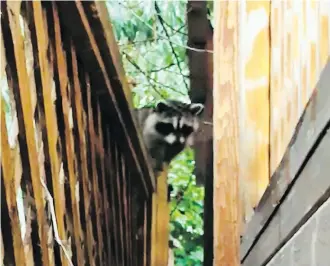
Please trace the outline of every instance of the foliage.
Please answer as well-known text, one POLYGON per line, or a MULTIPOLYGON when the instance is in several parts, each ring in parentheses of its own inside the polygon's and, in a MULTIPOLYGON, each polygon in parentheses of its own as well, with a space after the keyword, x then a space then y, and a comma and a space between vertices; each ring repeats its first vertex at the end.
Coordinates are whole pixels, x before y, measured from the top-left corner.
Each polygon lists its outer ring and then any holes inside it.
MULTIPOLYGON (((189 101, 188 93, 189 85, 186 49, 187 38, 186 15, 186 7, 187 1, 146 1, 128 0, 124 1, 108 0, 107 4, 111 20, 123 59, 124 67, 133 91, 134 103, 137 108, 154 103, 163 98, 174 98, 184 101, 189 101)), ((174 186, 171 195, 171 219, 170 223, 171 233, 170 238, 174 246, 175 260, 175 265, 201 265, 203 260, 202 238, 203 234, 203 207, 204 189, 195 186, 195 177, 192 173, 194 167, 193 150, 187 150, 178 156, 171 164, 169 172, 169 182, 174 186)), ((212 2, 207 4, 212 10, 212 2)))
POLYGON ((154 5, 154 1, 122 1, 110 0, 108 6, 110 16, 123 58, 124 67, 131 83, 133 86, 134 102, 137 107, 143 106, 148 103, 157 101, 163 98, 176 98, 187 101, 189 96, 187 96, 189 81, 187 77, 189 73, 187 65, 186 52, 185 47, 187 39, 187 35, 185 25, 185 15, 186 1, 159 1, 157 3, 161 11, 161 15, 166 23, 165 27, 169 34, 171 43, 179 62, 179 66, 172 51, 170 43, 155 11, 154 5), (181 75, 179 67, 183 71, 181 75))

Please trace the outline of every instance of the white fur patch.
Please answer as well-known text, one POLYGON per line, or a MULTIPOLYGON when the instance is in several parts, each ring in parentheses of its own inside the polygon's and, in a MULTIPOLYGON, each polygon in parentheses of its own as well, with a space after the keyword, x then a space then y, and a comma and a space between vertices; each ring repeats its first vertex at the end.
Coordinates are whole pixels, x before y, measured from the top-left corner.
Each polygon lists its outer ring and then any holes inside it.
POLYGON ((179 124, 178 117, 173 117, 173 124, 174 128, 178 128, 178 122, 179 124))
POLYGON ((184 143, 185 142, 185 138, 184 137, 180 137, 180 143, 184 143))
POLYGON ((180 121, 180 128, 181 128, 185 125, 189 126, 189 127, 193 126, 191 122, 192 121, 190 121, 184 117, 182 117, 180 121))
POLYGON ((186 141, 187 146, 192 146, 194 142, 194 140, 193 135, 190 135, 187 139, 187 143, 186 141))
POLYGON ((168 135, 164 138, 167 143, 172 144, 175 142, 177 137, 172 133, 168 135))
POLYGON ((149 115, 145 121, 144 128, 144 132, 148 132, 152 131, 153 133, 155 125, 156 124, 158 120, 158 116, 154 113, 150 115, 149 115))
POLYGON ((193 125, 194 131, 196 132, 198 130, 199 126, 199 121, 198 123, 197 119, 195 119, 193 125))

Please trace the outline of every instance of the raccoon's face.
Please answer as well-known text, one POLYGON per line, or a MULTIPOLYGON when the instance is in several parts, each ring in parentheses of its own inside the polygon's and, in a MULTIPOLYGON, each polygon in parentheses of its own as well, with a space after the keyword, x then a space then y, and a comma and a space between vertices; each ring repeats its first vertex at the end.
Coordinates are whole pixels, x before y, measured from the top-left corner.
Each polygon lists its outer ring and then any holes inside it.
POLYGON ((192 145, 193 141, 193 135, 197 130, 199 126, 199 122, 198 115, 204 110, 204 105, 196 103, 188 104, 177 101, 171 100, 167 101, 158 103, 155 109, 151 113, 146 120, 144 129, 145 133, 150 133, 149 137, 152 137, 152 135, 156 138, 160 139, 170 146, 176 146, 184 148, 186 146, 192 145))

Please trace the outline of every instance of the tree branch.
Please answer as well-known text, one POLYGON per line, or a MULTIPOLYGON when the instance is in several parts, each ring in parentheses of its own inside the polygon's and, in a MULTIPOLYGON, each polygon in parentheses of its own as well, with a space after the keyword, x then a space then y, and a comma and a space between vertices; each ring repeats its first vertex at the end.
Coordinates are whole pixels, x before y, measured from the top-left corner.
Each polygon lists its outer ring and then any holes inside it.
POLYGON ((153 82, 158 84, 162 86, 170 89, 184 96, 186 96, 185 94, 180 91, 177 90, 172 87, 166 85, 159 82, 153 78, 140 68, 137 64, 127 53, 123 52, 122 53, 124 56, 125 54, 126 59, 140 72, 147 78, 148 82, 153 89, 164 99, 166 99, 159 90, 157 90, 155 86, 149 81, 153 81, 153 82))
POLYGON ((175 212, 182 200, 184 196, 185 191, 186 192, 190 185, 191 184, 193 175, 191 173, 189 180, 187 184, 184 188, 185 189, 180 190, 177 194, 178 196, 179 192, 181 194, 180 197, 181 195, 180 200, 179 198, 176 205, 170 213, 170 218, 174 212, 175 212))
MULTIPOLYGON (((179 44, 171 40, 170 40, 166 37, 158 35, 158 39, 162 39, 166 40, 170 42, 174 45, 185 48, 186 49, 197 52, 209 53, 213 54, 213 52, 212 50, 202 49, 191 47, 188 46, 183 44, 179 44)), ((117 3, 120 5, 128 9, 133 15, 134 16, 142 22, 148 27, 153 30, 154 30, 150 25, 146 23, 143 19, 132 10, 128 7, 122 4, 123 3, 117 3)))
POLYGON ((158 5, 156 0, 155 1, 155 8, 157 16, 161 24, 169 42, 169 44, 171 48, 173 54, 176 60, 177 64, 178 67, 186 88, 188 92, 189 90, 189 88, 185 78, 182 72, 182 68, 181 67, 180 62, 172 44, 170 40, 170 36, 164 24, 164 20, 161 15, 161 11, 158 5))

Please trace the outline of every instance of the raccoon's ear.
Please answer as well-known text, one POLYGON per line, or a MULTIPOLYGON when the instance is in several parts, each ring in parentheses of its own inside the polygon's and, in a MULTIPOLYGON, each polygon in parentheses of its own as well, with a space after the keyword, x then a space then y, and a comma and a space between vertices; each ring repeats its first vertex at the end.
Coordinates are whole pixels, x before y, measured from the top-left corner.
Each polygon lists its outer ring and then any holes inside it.
POLYGON ((160 102, 158 103, 157 104, 155 108, 156 112, 160 112, 160 113, 168 110, 172 108, 165 102, 160 102))
POLYGON ((204 105, 200 103, 192 103, 190 106, 190 112, 194 115, 198 115, 202 113, 204 109, 204 105))

